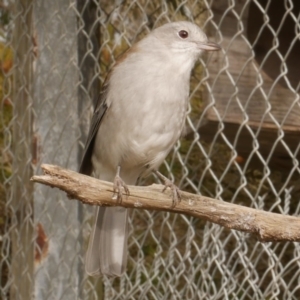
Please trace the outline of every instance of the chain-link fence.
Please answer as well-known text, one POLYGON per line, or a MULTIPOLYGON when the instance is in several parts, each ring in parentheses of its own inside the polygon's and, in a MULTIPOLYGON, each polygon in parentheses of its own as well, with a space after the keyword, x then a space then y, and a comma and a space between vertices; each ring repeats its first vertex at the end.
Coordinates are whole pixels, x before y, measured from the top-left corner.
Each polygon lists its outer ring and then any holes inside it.
MULTIPOLYGON (((175 299, 300 299, 300 246, 296 243, 260 243, 247 234, 226 229, 199 219, 162 212, 133 210, 130 220, 129 255, 127 272, 122 278, 87 278, 83 266, 84 256, 91 227, 91 208, 67 200, 64 194, 54 189, 31 183, 29 178, 35 173, 40 173, 41 163, 50 163, 77 170, 88 128, 93 102, 107 73, 119 55, 153 28, 170 21, 189 20, 204 28, 208 36, 222 45, 222 51, 201 59, 193 71, 191 82, 191 105, 184 136, 170 154, 160 170, 170 176, 181 189, 226 201, 283 214, 298 215, 300 208, 300 167, 300 102, 299 98, 300 78, 300 2, 295 0, 167 0, 103 1, 65 0, 43 1, 8 0, 0 3, 0 51, 1 81, 0 142, 1 148, 0 165, 1 299, 175 299)), ((152 183, 157 178, 149 177, 140 184, 152 183)))

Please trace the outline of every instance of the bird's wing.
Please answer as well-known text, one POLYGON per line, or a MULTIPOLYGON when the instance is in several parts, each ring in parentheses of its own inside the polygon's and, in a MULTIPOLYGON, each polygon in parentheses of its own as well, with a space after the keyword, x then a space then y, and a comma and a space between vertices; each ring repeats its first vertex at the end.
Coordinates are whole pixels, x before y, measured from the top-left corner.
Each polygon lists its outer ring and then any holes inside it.
POLYGON ((93 168, 91 159, 94 147, 96 136, 100 126, 102 120, 108 108, 107 104, 108 84, 108 80, 106 80, 103 85, 97 102, 95 105, 95 110, 92 118, 88 135, 81 164, 78 172, 87 175, 91 175, 93 168))

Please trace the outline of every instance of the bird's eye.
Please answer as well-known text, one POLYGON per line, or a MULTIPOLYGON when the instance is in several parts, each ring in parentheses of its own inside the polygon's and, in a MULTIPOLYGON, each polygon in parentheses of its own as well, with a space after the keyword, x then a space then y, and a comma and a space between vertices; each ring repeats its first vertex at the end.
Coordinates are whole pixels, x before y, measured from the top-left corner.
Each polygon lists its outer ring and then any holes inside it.
POLYGON ((178 34, 182 39, 186 39, 188 36, 188 32, 185 30, 180 30, 178 33, 178 34))

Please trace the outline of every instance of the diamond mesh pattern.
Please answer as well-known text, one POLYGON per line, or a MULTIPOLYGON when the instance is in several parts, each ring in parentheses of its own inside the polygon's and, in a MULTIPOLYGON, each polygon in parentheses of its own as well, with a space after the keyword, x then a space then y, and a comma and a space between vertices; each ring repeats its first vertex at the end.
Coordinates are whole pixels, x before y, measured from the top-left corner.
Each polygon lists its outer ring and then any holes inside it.
MULTIPOLYGON (((299 94, 300 4, 295 0, 231 0, 180 0, 150 1, 146 0, 100 1, 67 0, 41 1, 7 0, 0 5, 0 78, 1 82, 0 139, 0 188, 1 278, 0 291, 2 299, 30 299, 34 293, 38 299, 148 299, 300 299, 300 247, 298 243, 260 243, 247 234, 226 229, 199 219, 162 212, 132 210, 130 221, 128 272, 121 279, 99 278, 87 278, 83 268, 84 255, 91 226, 92 209, 67 200, 63 194, 55 190, 32 184, 29 179, 33 173, 40 173, 41 163, 56 164, 76 170, 81 156, 92 110, 92 103, 99 93, 101 84, 117 57, 153 28, 170 21, 189 20, 203 27, 209 37, 222 45, 222 51, 202 58, 193 71, 191 82, 190 110, 184 136, 176 145, 161 168, 163 173, 174 180, 181 189, 209 196, 220 200, 283 214, 298 215, 300 208, 299 169, 300 145, 299 140, 300 106, 299 94)), ((159 179, 151 176, 142 180, 139 184, 149 184, 159 179)))

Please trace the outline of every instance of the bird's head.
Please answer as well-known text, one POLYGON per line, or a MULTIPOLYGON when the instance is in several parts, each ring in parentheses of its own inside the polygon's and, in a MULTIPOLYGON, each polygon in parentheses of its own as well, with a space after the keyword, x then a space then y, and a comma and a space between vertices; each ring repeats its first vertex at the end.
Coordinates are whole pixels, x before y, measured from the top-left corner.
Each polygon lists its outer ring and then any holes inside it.
POLYGON ((196 25, 190 22, 184 21, 168 23, 154 30, 145 38, 139 42, 139 46, 146 52, 154 52, 157 59, 169 57, 171 64, 177 66, 184 72, 190 70, 203 51, 217 51, 221 49, 219 45, 213 42, 208 41, 206 34, 196 25))
POLYGON ((168 23, 154 30, 151 34, 169 48, 171 52, 178 53, 185 53, 189 54, 191 53, 198 56, 204 51, 217 51, 221 49, 219 45, 213 42, 208 41, 206 34, 196 25, 190 22, 184 21, 178 22, 168 23))

